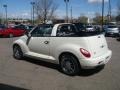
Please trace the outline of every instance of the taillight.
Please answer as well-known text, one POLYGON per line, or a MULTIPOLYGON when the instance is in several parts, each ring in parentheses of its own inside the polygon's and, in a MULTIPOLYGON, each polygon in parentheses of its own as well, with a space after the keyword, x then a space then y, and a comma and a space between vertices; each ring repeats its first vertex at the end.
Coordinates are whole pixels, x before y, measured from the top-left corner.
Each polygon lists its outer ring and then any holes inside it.
POLYGON ((90 58, 91 56, 90 52, 82 48, 80 48, 80 51, 85 57, 90 58))

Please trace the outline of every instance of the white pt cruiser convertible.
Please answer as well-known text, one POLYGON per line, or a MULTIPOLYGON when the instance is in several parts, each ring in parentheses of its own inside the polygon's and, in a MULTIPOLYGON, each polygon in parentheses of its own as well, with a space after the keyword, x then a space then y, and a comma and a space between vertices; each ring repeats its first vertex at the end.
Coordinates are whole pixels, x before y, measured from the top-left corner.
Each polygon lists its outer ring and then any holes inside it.
POLYGON ((59 64, 60 65, 63 72, 64 73, 70 75, 77 75, 80 70, 80 68, 87 69, 89 69, 94 68, 98 66, 105 65, 110 59, 112 54, 111 50, 108 49, 108 46, 105 38, 101 31, 96 30, 94 31, 79 30, 79 24, 77 27, 73 24, 69 24, 63 23, 62 24, 48 25, 45 24, 39 25, 32 30, 27 34, 21 37, 13 43, 13 56, 17 59, 21 60, 24 56, 38 59, 50 62, 59 64))

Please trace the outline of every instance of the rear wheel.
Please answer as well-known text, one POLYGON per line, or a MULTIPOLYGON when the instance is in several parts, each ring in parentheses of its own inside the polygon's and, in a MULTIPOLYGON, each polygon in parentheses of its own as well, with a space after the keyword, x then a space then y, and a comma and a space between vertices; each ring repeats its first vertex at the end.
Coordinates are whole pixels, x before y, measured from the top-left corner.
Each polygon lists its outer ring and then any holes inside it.
POLYGON ((20 47, 21 46, 15 45, 13 48, 13 54, 14 58, 19 59, 17 60, 21 60, 23 57, 23 53, 20 47))
POLYGON ((75 56, 74 56, 70 54, 65 54, 61 56, 60 61, 60 65, 63 72, 64 73, 68 75, 74 75, 78 74, 78 73, 80 69, 79 63, 78 62, 75 56))

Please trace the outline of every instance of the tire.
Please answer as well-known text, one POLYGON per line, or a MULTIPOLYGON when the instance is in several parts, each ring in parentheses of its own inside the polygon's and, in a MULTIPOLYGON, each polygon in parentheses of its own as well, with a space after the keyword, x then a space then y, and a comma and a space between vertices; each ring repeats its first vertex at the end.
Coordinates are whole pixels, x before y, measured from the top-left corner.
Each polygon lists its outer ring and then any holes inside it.
POLYGON ((21 46, 15 45, 13 48, 13 54, 14 58, 19 60, 23 59, 23 53, 20 47, 21 46))
POLYGON ((12 38, 13 36, 13 34, 9 34, 9 38, 12 38))
POLYGON ((71 54, 63 54, 60 58, 60 67, 61 65, 62 72, 68 75, 73 76, 77 74, 78 74, 78 73, 80 70, 80 66, 78 62, 76 57, 71 54))

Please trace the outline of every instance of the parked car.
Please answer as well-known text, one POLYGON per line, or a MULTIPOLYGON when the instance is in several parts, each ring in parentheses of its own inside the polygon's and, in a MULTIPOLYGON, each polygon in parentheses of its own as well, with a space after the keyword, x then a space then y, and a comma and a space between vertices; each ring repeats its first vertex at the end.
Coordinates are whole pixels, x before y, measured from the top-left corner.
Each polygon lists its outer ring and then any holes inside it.
POLYGON ((119 28, 115 25, 108 25, 107 27, 106 25, 105 31, 105 35, 108 36, 115 36, 115 37, 119 36, 119 28))
POLYGON ((31 25, 27 25, 26 27, 28 32, 29 32, 36 26, 31 25))
POLYGON ((3 30, 7 27, 5 25, 1 24, 0 25, 0 30, 3 30))
POLYGON ((26 30, 23 29, 18 27, 18 26, 13 27, 15 28, 5 28, 5 29, 0 31, 0 36, 3 37, 14 37, 21 36, 25 34, 26 30))
POLYGON ((78 74, 79 71, 80 73, 80 68, 88 69, 95 68, 99 66, 104 65, 110 60, 112 53, 112 51, 108 49, 108 48, 105 37, 104 36, 101 32, 102 31, 94 32, 89 32, 77 30, 76 26, 73 24, 68 24, 62 23, 64 24, 55 24, 54 26, 50 25, 39 25, 31 31, 28 34, 21 37, 13 43, 13 56, 17 59, 21 60, 24 56, 30 57, 38 59, 45 61, 52 62, 60 65, 63 72, 64 73, 68 75, 74 75, 78 74))
POLYGON ((117 40, 120 41, 120 30, 119 32, 119 36, 118 34, 117 40))
POLYGON ((86 28, 87 31, 95 31, 95 28, 91 25, 87 25, 86 28))
POLYGON ((81 31, 84 30, 85 30, 85 24, 83 23, 72 23, 76 26, 77 30, 81 31))

